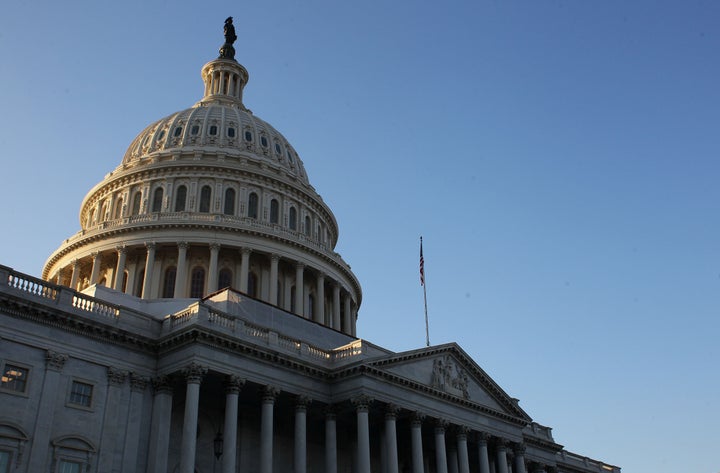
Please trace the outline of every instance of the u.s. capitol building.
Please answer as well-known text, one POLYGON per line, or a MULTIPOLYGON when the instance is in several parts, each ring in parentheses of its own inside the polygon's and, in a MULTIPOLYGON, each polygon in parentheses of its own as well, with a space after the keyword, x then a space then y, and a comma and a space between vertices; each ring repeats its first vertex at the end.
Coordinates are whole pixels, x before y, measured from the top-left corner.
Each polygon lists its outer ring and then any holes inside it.
POLYGON ((150 124, 132 141, 119 166, 87 193, 80 210, 81 231, 67 239, 47 260, 40 279, 0 265, 0 473, 270 472, 381 473, 620 473, 617 467, 567 451, 553 437, 549 427, 538 424, 455 343, 396 353, 357 337, 355 324, 362 298, 361 285, 346 262, 334 250, 339 233, 336 217, 311 185, 299 155, 281 133, 244 107, 243 92, 249 72, 235 60, 234 29, 228 18, 220 57, 201 67, 205 95, 195 105, 150 124))

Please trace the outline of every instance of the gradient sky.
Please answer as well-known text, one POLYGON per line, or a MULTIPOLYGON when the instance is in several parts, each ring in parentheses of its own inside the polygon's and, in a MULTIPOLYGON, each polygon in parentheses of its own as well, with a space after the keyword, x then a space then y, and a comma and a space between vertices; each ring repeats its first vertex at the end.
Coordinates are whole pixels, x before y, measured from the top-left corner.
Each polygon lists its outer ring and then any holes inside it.
POLYGON ((340 227, 339 251, 361 281, 364 294, 357 331, 362 338, 400 352, 425 345, 422 290, 418 276, 419 237, 423 235, 431 345, 455 341, 539 423, 553 427, 555 440, 568 450, 623 467, 624 473, 720 472, 720 222, 720 2, 683 0, 587 1, 287 1, 241 2, 6 0, 0 15, 0 222, 0 264, 37 276, 50 253, 79 229, 78 213, 83 196, 120 162, 130 141, 149 123, 195 103, 202 95, 201 66, 217 56, 225 16, 235 16, 237 58, 251 72, 244 103, 285 135, 302 157, 312 183, 335 213, 340 227))

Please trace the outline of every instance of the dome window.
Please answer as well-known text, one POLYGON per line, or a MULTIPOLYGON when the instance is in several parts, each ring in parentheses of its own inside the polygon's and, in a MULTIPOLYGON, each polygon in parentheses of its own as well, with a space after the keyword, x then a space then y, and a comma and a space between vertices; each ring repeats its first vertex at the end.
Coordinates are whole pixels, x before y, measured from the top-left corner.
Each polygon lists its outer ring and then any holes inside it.
POLYGON ((279 203, 277 199, 273 199, 271 200, 270 211, 270 223, 274 224, 278 224, 279 222, 279 203))
POLYGON ((217 135, 217 133, 218 129, 216 125, 211 125, 209 128, 209 135, 213 136, 217 135))
POLYGON ((191 133, 192 135, 196 135, 198 134, 200 129, 199 125, 193 125, 191 129, 191 133))
POLYGON ((234 138, 236 133, 234 127, 229 127, 227 130, 227 136, 231 138, 234 138))
POLYGON ((191 281, 190 298, 201 298, 204 294, 205 272, 204 268, 200 267, 197 267, 192 270, 191 277, 191 281))
POLYGON ((305 232, 306 236, 311 237, 312 235, 312 233, 311 220, 309 216, 306 216, 305 219, 305 232))
POLYGON ((223 209, 225 215, 235 215, 235 194, 236 196, 235 189, 229 188, 225 190, 224 205, 224 211, 223 209))
POLYGON ((268 142, 266 137, 264 136, 262 136, 261 139, 261 145, 266 148, 268 147, 268 142))
POLYGON ((248 199, 248 218, 258 219, 258 195, 254 192, 250 192, 248 199))
POLYGON ((170 298, 174 297, 174 289, 176 280, 177 270, 176 266, 171 266, 166 269, 165 274, 163 286, 163 298, 170 298))
POLYGON ((174 137, 180 137, 182 133, 182 127, 179 126, 175 128, 173 134, 174 137))
POLYGON ((218 288, 224 289, 232 286, 233 273, 230 269, 224 268, 219 272, 218 281, 218 288))
POLYGON ((200 195, 200 199, 199 212, 206 213, 210 213, 211 195, 212 191, 210 186, 206 185, 202 187, 200 195))
POLYGON ((159 186, 154 192, 153 196, 152 207, 152 212, 160 212, 162 209, 163 193, 163 189, 159 186))
POLYGON ((251 131, 245 131, 244 135, 245 141, 250 142, 254 141, 253 140, 253 135, 251 131))
POLYGON ((289 226, 291 230, 296 231, 297 231, 297 212, 295 208, 296 207, 290 207, 289 214, 289 226))
POLYGON ((165 130, 161 130, 158 136, 158 141, 163 139, 165 135, 165 130))
POLYGON ((292 163, 294 162, 293 156, 291 151, 288 148, 287 152, 287 156, 289 161, 292 163))
POLYGON ((277 154, 281 154, 281 148, 279 144, 277 143, 275 143, 275 151, 277 154))
POLYGON ((176 193, 174 211, 177 212, 185 211, 187 190, 187 186, 182 185, 177 188, 176 193))

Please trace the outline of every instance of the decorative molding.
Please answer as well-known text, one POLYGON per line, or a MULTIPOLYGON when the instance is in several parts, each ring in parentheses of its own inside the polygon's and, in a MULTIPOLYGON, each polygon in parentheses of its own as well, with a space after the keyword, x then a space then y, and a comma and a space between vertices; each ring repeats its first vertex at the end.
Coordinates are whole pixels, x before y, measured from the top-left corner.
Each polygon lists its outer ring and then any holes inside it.
POLYGON ((350 399, 351 402, 355 407, 358 412, 362 412, 363 411, 367 412, 371 403, 373 402, 373 399, 369 396, 365 394, 361 394, 350 399))
POLYGON ((466 371, 457 364, 449 354, 441 358, 436 358, 433 362, 432 378, 430 383, 432 387, 446 392, 460 396, 469 401, 468 383, 469 379, 466 371))
POLYGON ((280 389, 273 385, 266 385, 261 388, 261 395, 263 403, 273 403, 276 399, 280 392, 280 389))
POLYGON ((246 381, 245 379, 239 376, 235 375, 228 375, 225 380, 224 385, 226 394, 239 394, 240 390, 244 385, 246 381))
POLYGON ((295 404, 296 410, 306 410, 311 402, 312 402, 312 400, 309 396, 305 395, 298 395, 295 400, 295 404))
POLYGON ((157 394, 163 393, 168 394, 172 394, 173 390, 172 385, 168 376, 163 375, 153 378, 151 381, 154 393, 157 394))
POLYGON ((149 380, 148 378, 140 375, 136 373, 132 372, 130 375, 130 383, 131 391, 137 392, 141 392, 145 390, 148 384, 149 380))

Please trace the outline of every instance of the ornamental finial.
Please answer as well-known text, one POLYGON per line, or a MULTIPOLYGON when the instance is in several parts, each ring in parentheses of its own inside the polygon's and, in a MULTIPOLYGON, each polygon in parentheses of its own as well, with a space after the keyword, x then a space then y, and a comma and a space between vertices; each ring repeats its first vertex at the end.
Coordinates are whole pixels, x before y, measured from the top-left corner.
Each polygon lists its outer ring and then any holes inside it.
POLYGON ((225 21, 224 26, 224 32, 225 42, 219 50, 220 54, 219 58, 224 59, 229 59, 234 60, 235 56, 235 50, 233 44, 237 39, 234 26, 232 17, 228 17, 225 21))

